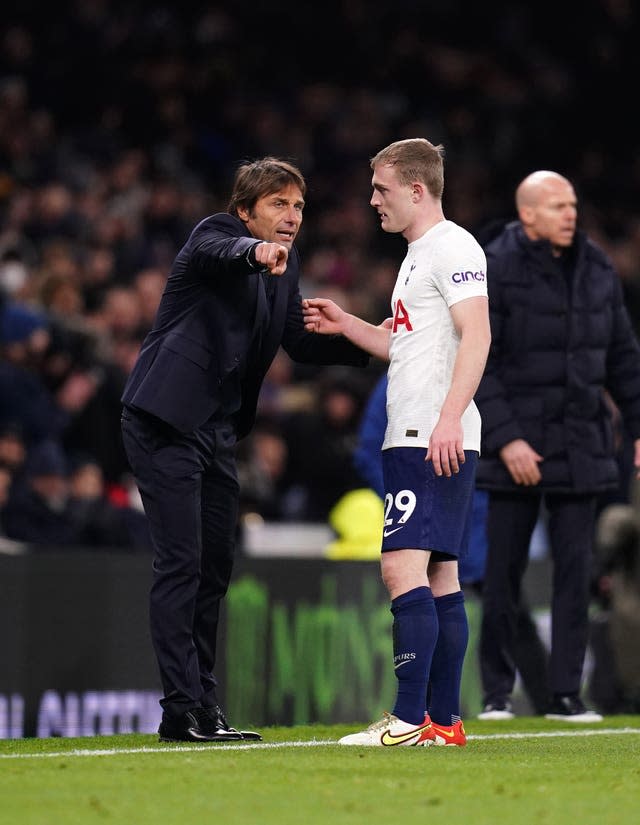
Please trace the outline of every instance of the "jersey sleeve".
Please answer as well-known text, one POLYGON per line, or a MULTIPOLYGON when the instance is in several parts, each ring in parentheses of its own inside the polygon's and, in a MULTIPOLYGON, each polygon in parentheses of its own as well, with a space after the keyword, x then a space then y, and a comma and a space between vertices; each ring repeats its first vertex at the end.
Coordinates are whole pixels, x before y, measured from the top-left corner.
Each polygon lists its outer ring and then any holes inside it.
POLYGON ((470 233, 462 229, 443 238, 434 254, 433 271, 437 284, 448 306, 471 297, 487 297, 487 265, 485 253, 480 245, 470 233))

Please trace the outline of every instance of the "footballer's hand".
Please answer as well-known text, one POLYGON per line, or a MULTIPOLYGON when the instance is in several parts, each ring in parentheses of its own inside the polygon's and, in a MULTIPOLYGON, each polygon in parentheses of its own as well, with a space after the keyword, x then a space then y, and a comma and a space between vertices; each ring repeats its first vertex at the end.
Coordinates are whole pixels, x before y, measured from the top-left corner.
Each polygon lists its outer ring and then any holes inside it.
POLYGON ((541 480, 542 476, 538 464, 544 460, 524 439, 515 439, 504 446, 499 453, 501 459, 507 468, 514 482, 519 485, 526 486, 536 486, 541 480))
POLYGON ((284 246, 280 244, 271 242, 261 242, 254 247, 255 261, 264 268, 268 269, 271 274, 278 276, 283 274, 286 269, 288 258, 288 249, 284 246))
POLYGON ((434 428, 429 439, 429 446, 425 457, 425 461, 432 461, 435 475, 448 477, 459 472, 461 465, 465 463, 465 455, 463 447, 463 434, 461 422, 455 418, 448 419, 441 417, 434 428))
POLYGON ((330 299, 316 298, 303 299, 302 304, 305 330, 322 334, 337 334, 343 332, 350 316, 330 299))

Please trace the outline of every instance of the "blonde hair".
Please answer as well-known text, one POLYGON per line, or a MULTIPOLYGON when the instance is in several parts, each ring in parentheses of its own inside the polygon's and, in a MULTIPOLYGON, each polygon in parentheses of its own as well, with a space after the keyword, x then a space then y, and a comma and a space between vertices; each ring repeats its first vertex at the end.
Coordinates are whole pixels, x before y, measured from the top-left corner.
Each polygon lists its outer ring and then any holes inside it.
POLYGON ((403 185, 408 185, 417 180, 424 183, 431 196, 441 201, 444 188, 444 148, 441 144, 435 145, 424 138, 412 138, 394 142, 378 152, 369 162, 372 169, 379 165, 383 165, 395 167, 399 182, 403 185))

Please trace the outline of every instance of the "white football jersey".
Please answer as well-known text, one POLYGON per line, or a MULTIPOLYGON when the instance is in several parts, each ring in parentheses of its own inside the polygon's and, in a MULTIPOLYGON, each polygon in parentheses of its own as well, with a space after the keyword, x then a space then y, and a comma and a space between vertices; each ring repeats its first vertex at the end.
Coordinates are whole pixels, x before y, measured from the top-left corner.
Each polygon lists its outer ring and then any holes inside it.
MULTIPOLYGON (((453 222, 446 220, 436 224, 417 240, 409 244, 406 256, 400 268, 392 297, 393 325, 390 338, 387 399, 388 424, 382 449, 397 447, 428 447, 430 435, 438 420, 443 403, 450 386, 459 340, 449 309, 454 304, 467 298, 487 295, 486 270, 486 257, 482 248, 470 233, 453 222)), ((481 419, 473 400, 462 415, 463 449, 480 451, 481 419)))

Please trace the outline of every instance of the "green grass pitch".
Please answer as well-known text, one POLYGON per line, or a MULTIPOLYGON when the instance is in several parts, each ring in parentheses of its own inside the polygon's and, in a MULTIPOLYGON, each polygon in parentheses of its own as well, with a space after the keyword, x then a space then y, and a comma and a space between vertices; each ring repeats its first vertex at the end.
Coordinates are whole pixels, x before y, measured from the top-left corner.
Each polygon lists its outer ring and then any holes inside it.
POLYGON ((508 722, 466 721, 468 741, 466 748, 369 748, 337 746, 336 739, 361 725, 278 727, 262 729, 263 743, 195 745, 159 742, 157 736, 136 734, 70 739, 0 740, 0 825, 185 825, 207 823, 246 825, 372 825, 397 822, 442 823, 449 825, 520 825, 630 825, 640 821, 640 716, 614 716, 590 726, 521 717, 508 722))

